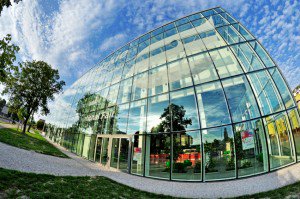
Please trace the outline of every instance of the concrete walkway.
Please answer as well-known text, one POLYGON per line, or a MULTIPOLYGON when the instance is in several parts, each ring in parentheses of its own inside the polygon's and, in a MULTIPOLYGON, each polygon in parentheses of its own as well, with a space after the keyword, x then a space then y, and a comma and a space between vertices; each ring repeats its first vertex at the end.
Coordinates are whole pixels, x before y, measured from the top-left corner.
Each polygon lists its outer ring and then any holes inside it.
POLYGON ((120 183, 142 190, 155 193, 180 197, 195 198, 209 198, 232 197, 262 192, 275 189, 295 182, 300 181, 300 165, 299 163, 277 171, 263 175, 249 178, 236 180, 204 183, 173 182, 153 179, 136 176, 120 172, 112 171, 104 168, 97 164, 84 159, 73 154, 56 144, 53 144, 71 158, 69 159, 50 156, 41 154, 31 151, 21 149, 0 142, 0 167, 27 172, 41 173, 57 175, 86 176, 105 176, 120 183))

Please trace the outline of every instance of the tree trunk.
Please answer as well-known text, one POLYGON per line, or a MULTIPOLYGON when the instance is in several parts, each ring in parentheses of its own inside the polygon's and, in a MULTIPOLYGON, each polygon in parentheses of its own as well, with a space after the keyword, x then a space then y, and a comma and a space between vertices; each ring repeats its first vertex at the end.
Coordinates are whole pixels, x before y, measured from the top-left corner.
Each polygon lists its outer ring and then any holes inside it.
POLYGON ((25 134, 26 133, 26 129, 27 123, 29 119, 30 118, 25 118, 23 125, 23 129, 22 133, 25 134))

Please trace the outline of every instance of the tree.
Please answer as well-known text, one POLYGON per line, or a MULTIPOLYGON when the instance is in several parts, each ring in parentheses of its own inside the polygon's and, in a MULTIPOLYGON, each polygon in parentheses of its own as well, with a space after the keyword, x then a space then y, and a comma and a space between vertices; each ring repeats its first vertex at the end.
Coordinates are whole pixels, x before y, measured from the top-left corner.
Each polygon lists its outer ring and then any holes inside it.
POLYGON ((13 64, 16 60, 16 54, 19 50, 19 47, 13 44, 10 44, 11 40, 11 35, 8 34, 8 35, 1 40, 0 41, 0 82, 2 82, 6 81, 6 79, 10 74, 11 70, 17 70, 17 66, 14 66, 13 64))
POLYGON ((173 132, 174 131, 184 131, 187 126, 192 124, 192 122, 191 118, 184 118, 186 111, 183 106, 180 106, 172 103, 166 108, 165 108, 163 113, 160 118, 161 119, 165 118, 164 119, 160 124, 165 132, 166 132, 170 131, 171 123, 171 119, 172 121, 173 132), (171 118, 171 112, 172 113, 172 120, 171 118))
MULTIPOLYGON (((11 2, 11 0, 0 0, 0 16, 2 11, 4 7, 4 6, 8 7, 12 5, 11 2)), ((18 3, 22 0, 14 0, 15 3, 18 3)))
POLYGON ((49 112, 48 105, 48 101, 54 99, 54 94, 61 92, 65 82, 59 80, 60 78, 58 70, 52 69, 50 65, 45 62, 41 61, 34 61, 30 62, 28 61, 20 64, 20 71, 16 70, 5 83, 6 86, 3 92, 10 94, 10 100, 11 106, 17 109, 22 110, 22 116, 24 117, 23 126, 23 133, 25 133, 27 123, 30 117, 34 113, 40 110, 46 116, 49 112))
POLYGON ((36 125, 37 127, 37 129, 42 130, 44 126, 45 122, 45 121, 41 119, 39 120, 38 120, 36 125))
POLYGON ((4 99, 0 99, 0 113, 6 104, 6 100, 4 99))

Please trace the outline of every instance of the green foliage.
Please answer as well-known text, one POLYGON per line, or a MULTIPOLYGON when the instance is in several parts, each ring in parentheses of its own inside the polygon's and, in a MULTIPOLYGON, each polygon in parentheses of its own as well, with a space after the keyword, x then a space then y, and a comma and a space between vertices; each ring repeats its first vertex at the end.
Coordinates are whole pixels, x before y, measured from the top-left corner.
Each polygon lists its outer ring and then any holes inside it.
POLYGON ((37 121, 36 125, 37 129, 42 130, 44 126, 45 123, 43 119, 42 121, 41 119, 37 121))
POLYGON ((1 142, 20 148, 36 151, 36 152, 54 156, 63 157, 67 157, 66 155, 56 148, 37 132, 33 133, 26 132, 26 134, 20 133, 17 129, 1 128, 0 131, 0 142, 1 142))
MULTIPOLYGON (((5 6, 8 7, 12 5, 11 2, 11 0, 0 0, 0 16, 2 12, 2 11, 5 6)), ((18 3, 22 0, 14 0, 15 3, 18 3)))
POLYGON ((201 173, 201 161, 197 161, 194 168, 194 173, 201 173))
POLYGON ((239 168, 248 168, 253 166, 251 162, 249 161, 245 161, 241 164, 243 165, 239 168))
POLYGON ((5 82, 10 75, 12 70, 16 70, 17 68, 18 67, 13 65, 13 64, 16 60, 16 54, 19 50, 19 47, 15 45, 10 43, 11 41, 11 35, 8 34, 8 35, 1 40, 0 41, 0 82, 5 82))
POLYGON ((0 99, 0 112, 6 104, 6 100, 4 99, 0 99))
POLYGON ((164 132, 168 132, 170 131, 171 123, 172 122, 173 131, 183 131, 185 130, 187 126, 192 124, 192 120, 189 118, 184 118, 186 111, 183 106, 180 106, 172 103, 166 108, 165 108, 163 113, 160 118, 161 119, 165 119, 161 122, 160 126, 161 125, 164 132), (172 119, 171 116, 171 112, 172 114, 172 119))
POLYGON ((20 64, 20 71, 16 70, 12 76, 6 81, 6 86, 3 93, 8 93, 10 96, 10 104, 15 110, 19 110, 22 112, 18 115, 24 119, 24 124, 23 133, 25 133, 27 123, 31 115, 39 110, 45 115, 49 113, 48 105, 48 101, 54 99, 54 94, 61 92, 65 82, 59 80, 60 78, 58 70, 54 69, 48 64, 42 61, 34 61, 30 62, 28 61, 20 64))

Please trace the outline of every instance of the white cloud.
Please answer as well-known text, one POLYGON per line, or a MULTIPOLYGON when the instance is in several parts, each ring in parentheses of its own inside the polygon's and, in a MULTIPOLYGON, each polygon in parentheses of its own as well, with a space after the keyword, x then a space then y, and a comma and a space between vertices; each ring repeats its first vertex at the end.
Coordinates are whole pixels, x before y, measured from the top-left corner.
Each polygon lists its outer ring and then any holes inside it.
POLYGON ((8 9, 5 8, 0 18, 0 36, 2 37, 8 33, 12 34, 13 39, 21 48, 20 54, 23 59, 36 59, 43 60, 49 63, 54 67, 58 68, 62 76, 68 77, 76 75, 78 69, 84 71, 91 67, 89 58, 96 56, 88 54, 94 52, 86 41, 96 29, 99 34, 104 26, 111 24, 115 18, 115 13, 123 6, 123 1, 108 0, 104 1, 92 0, 76 0, 78 1, 67 0, 59 1, 59 10, 53 13, 44 13, 40 5, 42 2, 38 0, 24 0, 18 4, 14 4, 8 9), (84 63, 90 63, 85 66, 84 63))
POLYGON ((101 51, 110 50, 108 49, 112 49, 116 50, 114 49, 121 47, 123 45, 127 38, 126 34, 122 33, 118 33, 120 34, 117 34, 113 36, 108 38, 103 42, 99 48, 101 51))

